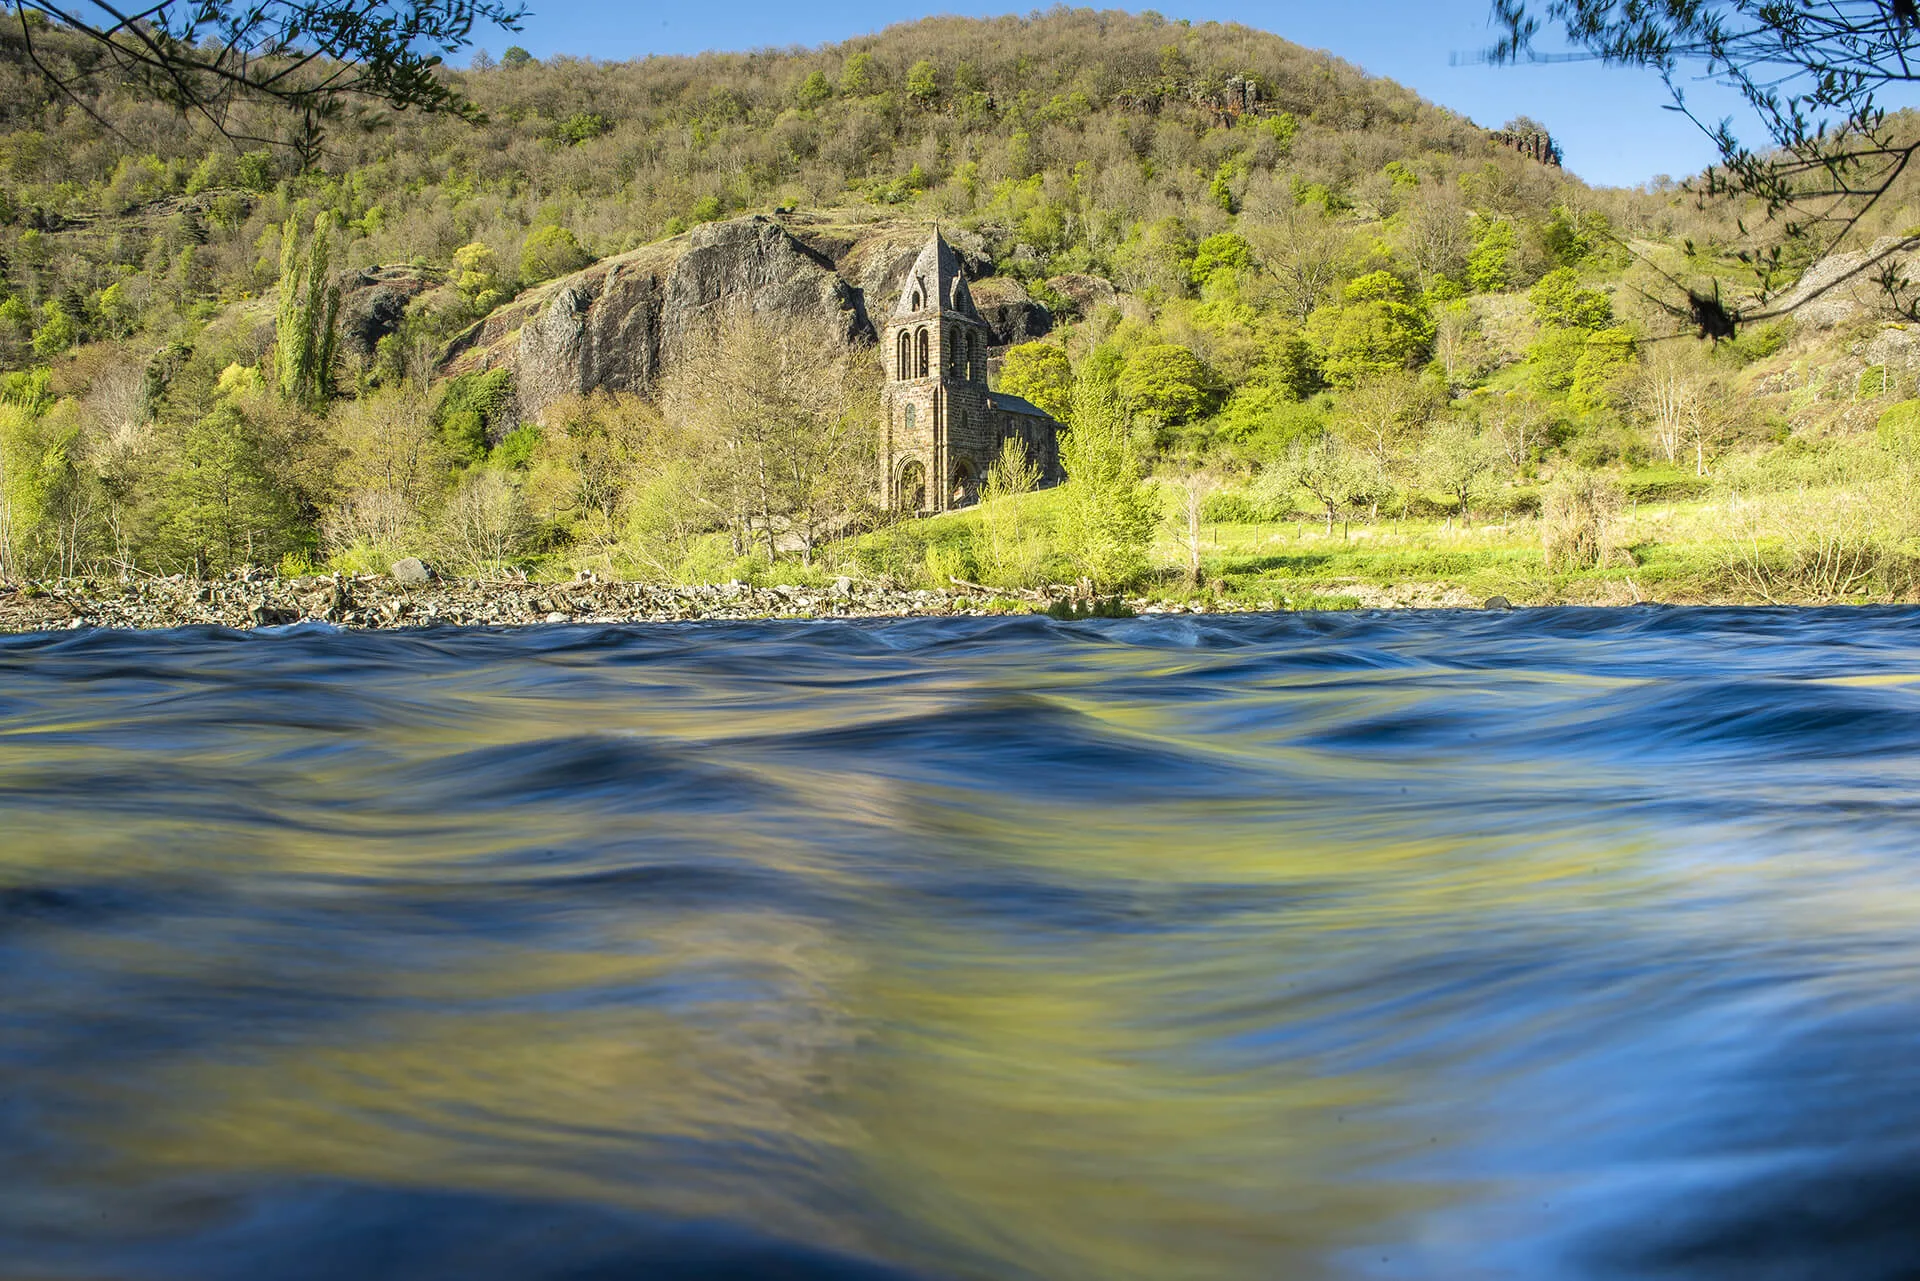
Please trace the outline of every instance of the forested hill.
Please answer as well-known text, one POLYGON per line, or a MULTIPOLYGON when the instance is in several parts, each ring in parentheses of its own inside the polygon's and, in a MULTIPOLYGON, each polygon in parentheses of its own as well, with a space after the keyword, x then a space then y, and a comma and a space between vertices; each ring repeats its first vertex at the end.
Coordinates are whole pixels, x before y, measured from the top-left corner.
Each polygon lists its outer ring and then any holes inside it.
MULTIPOLYGON (((1131 289, 1170 284, 1159 238, 1205 239, 1240 213, 1311 201, 1332 210, 1392 216, 1421 173, 1451 176, 1499 161, 1498 198, 1544 217, 1571 180, 1499 146, 1471 122, 1336 59, 1250 28, 1061 9, 1031 18, 927 19, 826 48, 608 62, 477 57, 478 70, 449 73, 490 116, 487 125, 380 111, 334 122, 310 171, 291 149, 237 144, 130 91, 108 87, 82 106, 57 95, 28 63, 17 35, 0 36, 0 227, 6 290, 20 301, 1 320, 16 366, 52 302, 60 315, 41 352, 82 340, 168 332, 221 303, 267 292, 279 275, 278 228, 326 208, 339 217, 335 265, 411 264, 447 268, 464 245, 490 247, 504 291, 710 220, 777 206, 874 206, 986 229, 997 255, 1031 276, 1090 270, 1131 289)), ((35 46, 56 63, 91 56, 87 47, 43 30, 35 46)), ((234 133, 270 134, 274 121, 239 118, 234 133)))
MULTIPOLYGON (((1862 398, 1907 395, 1920 355, 1901 328, 1865 335, 1875 299, 1838 308, 1828 338, 1772 325, 1710 350, 1676 342, 1663 290, 1735 288, 1737 218, 1674 187, 1596 191, 1562 168, 1540 123, 1470 121, 1329 56, 1247 28, 1062 8, 1028 18, 923 20, 829 47, 605 63, 504 51, 447 74, 487 115, 486 124, 387 112, 340 115, 308 154, 273 138, 285 122, 235 115, 227 136, 100 76, 77 102, 49 87, 14 34, 0 33, 0 578, 84 569, 221 570, 250 565, 378 570, 410 554, 475 573, 547 568, 707 582, 785 571, 765 563, 894 515, 876 510, 877 360, 840 358, 872 337, 862 311, 939 224, 960 248, 1003 341, 997 384, 1063 417, 1086 389, 1119 452, 1101 474, 1264 478, 1260 513, 1414 511, 1440 494, 1458 512, 1567 468, 1709 465, 1718 450, 1780 441, 1783 429, 1855 431, 1878 412, 1862 398), (803 350, 796 297, 839 326, 836 342, 803 350), (752 290, 757 329, 710 322, 752 290)), ((1143 553, 1096 565, 1068 542, 1015 568, 889 561, 895 579, 1118 580, 1145 574, 1143 553)), ((43 26, 32 46, 58 70, 81 71, 90 48, 43 26)), ((1914 201, 1896 192, 1866 236, 1910 224, 1914 201)))

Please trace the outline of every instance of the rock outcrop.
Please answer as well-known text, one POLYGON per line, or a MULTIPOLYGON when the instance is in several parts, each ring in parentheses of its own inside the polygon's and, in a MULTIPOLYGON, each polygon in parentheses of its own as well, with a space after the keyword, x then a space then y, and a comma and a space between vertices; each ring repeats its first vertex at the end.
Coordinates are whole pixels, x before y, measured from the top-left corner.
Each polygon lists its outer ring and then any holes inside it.
POLYGON ((1874 241, 1865 251, 1830 254, 1809 267, 1793 288, 1765 306, 1767 313, 1791 315, 1798 325, 1819 329, 1833 328, 1856 318, 1900 319, 1900 310, 1896 303, 1911 303, 1913 290, 1910 285, 1896 301, 1881 284, 1882 272, 1891 265, 1893 277, 1911 280, 1920 268, 1920 256, 1902 249, 1902 238, 1888 237, 1874 241))
MULTIPOLYGON (((674 365, 729 315, 751 314, 787 329, 811 329, 832 347, 871 344, 877 332, 871 309, 890 307, 928 236, 925 222, 813 213, 785 213, 706 224, 677 237, 601 261, 579 272, 541 286, 494 312, 458 339, 443 359, 442 372, 449 375, 511 368, 520 418, 537 419, 561 397, 599 390, 650 393, 674 365)), ((1005 346, 1043 335, 1052 327, 1051 314, 1011 280, 988 316, 996 343, 1005 346)), ((979 236, 957 231, 951 239, 970 278, 989 288, 994 266, 979 236)))
POLYGON ((339 320, 341 336, 348 350, 370 358, 380 340, 396 331, 413 299, 435 286, 436 281, 424 271, 403 265, 367 268, 343 281, 339 320))
POLYGON ((1045 282, 1048 289, 1071 304, 1074 315, 1080 318, 1089 318, 1100 307, 1113 306, 1118 303, 1119 295, 1114 285, 1104 278, 1080 273, 1071 273, 1050 278, 1045 282))
POLYGON ((1041 338, 1051 331, 1053 318, 1048 308, 1033 299, 1019 281, 1009 277, 990 277, 970 284, 976 307, 992 332, 995 345, 1005 347, 1041 338))
POLYGON ((650 391, 666 367, 727 315, 749 314, 784 326, 810 326, 840 345, 872 338, 857 295, 836 273, 833 263, 807 247, 770 218, 757 216, 702 226, 684 236, 607 260, 543 287, 489 316, 455 344, 444 366, 448 373, 472 372, 507 365, 512 367, 520 415, 535 418, 562 396, 597 391, 650 391))

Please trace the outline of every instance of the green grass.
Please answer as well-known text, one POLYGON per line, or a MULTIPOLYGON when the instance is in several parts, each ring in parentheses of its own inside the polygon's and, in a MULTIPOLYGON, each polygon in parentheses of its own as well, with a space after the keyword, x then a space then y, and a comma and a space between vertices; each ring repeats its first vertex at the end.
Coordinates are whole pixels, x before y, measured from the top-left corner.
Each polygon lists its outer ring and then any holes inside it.
MULTIPOLYGON (((1539 524, 1531 515, 1491 515, 1470 524, 1427 517, 1336 523, 1330 533, 1320 519, 1202 524, 1199 584, 1188 582, 1186 533, 1170 494, 1151 552, 1150 578, 1127 593, 1152 605, 1293 609, 1346 609, 1392 605, 1476 605, 1497 594, 1519 604, 1591 603, 1598 604, 1727 602, 1751 598, 1730 575, 1725 507, 1702 496, 1690 474, 1662 469, 1628 472, 1624 480, 1647 497, 1629 501, 1613 529, 1614 558, 1600 568, 1550 573, 1543 557, 1539 524)), ((1063 497, 1057 490, 1001 501, 1015 506, 1039 549, 1024 579, 997 578, 978 559, 983 513, 977 508, 897 524, 830 545, 815 572, 890 578, 900 586, 945 587, 954 576, 1000 589, 991 607, 1008 611, 1041 607, 1023 588, 1075 581, 1075 570, 1047 544, 1063 497)))

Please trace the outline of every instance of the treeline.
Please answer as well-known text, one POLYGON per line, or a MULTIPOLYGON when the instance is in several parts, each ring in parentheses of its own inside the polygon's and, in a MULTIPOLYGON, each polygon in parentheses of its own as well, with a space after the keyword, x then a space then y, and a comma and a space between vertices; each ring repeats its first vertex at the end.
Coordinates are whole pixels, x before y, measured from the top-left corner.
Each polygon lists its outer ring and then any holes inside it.
MULTIPOLYGON (((1173 223, 1199 239, 1228 227, 1241 210, 1299 190, 1324 207, 1387 216, 1402 200, 1396 172, 1448 178, 1492 164, 1515 199, 1541 215, 1569 188, 1637 235, 1704 234, 1683 200, 1593 194, 1493 143, 1471 123, 1329 57, 1246 28, 1063 9, 1028 19, 930 19, 825 49, 603 63, 514 57, 447 74, 490 115, 488 125, 393 113, 336 121, 317 157, 265 145, 248 150, 128 89, 102 88, 82 105, 48 89, 16 32, 0 33, 0 336, 0 359, 45 361, 87 341, 191 334, 216 305, 261 295, 277 280, 280 228, 327 211, 337 222, 340 267, 407 262, 460 274, 462 250, 482 258, 486 286, 424 302, 440 339, 521 287, 702 222, 774 206, 867 203, 980 228, 1008 271, 1037 280, 1069 270, 1105 275, 1129 290, 1168 286, 1160 243, 1173 223)), ((33 51, 57 70, 97 56, 90 46, 40 28, 33 51)), ((241 118, 235 132, 271 134, 275 121, 241 118)))
MULTIPOLYGON (((299 575, 321 570, 383 573, 399 558, 420 555, 448 572, 489 576, 548 562, 655 581, 726 579, 783 556, 807 564, 820 542, 871 516, 875 379, 856 354, 823 363, 825 339, 738 318, 680 365, 657 399, 604 394, 566 399, 550 409, 543 426, 515 428, 490 444, 486 425, 506 396, 505 373, 472 375, 430 387, 413 381, 332 400, 312 394, 313 374, 292 352, 313 353, 301 330, 329 311, 325 295, 282 311, 274 340, 250 364, 232 360, 215 374, 204 357, 190 354, 168 380, 167 412, 152 411, 149 383, 136 367, 95 370, 83 396, 57 396, 49 370, 9 375, 0 386, 0 576, 23 579, 101 572, 211 575, 255 565, 299 575)), ((289 254, 290 279, 302 279, 312 259, 289 254)))
MULTIPOLYGON (((1729 471, 1735 455, 1853 448, 1802 429, 1828 404, 1865 402, 1863 423, 1919 392, 1888 364, 1870 386, 1854 361, 1804 355, 1791 394, 1754 394, 1754 368, 1778 369, 1793 332, 1784 321, 1710 347, 1688 338, 1662 303, 1680 285, 1735 287, 1738 214, 1670 188, 1603 192, 1491 141, 1471 123, 1330 58, 1245 28, 1057 9, 1030 19, 930 19, 829 48, 609 64, 508 55, 450 75, 490 114, 486 126, 412 117, 337 121, 318 156, 236 147, 160 106, 108 87, 85 111, 49 91, 11 34, 0 40, 0 364, 0 571, 21 576, 94 569, 215 572, 241 564, 374 569, 413 553, 462 571, 583 568, 651 578, 735 577, 830 550, 897 577, 1138 582, 1152 570, 1151 539, 1171 529, 1195 577, 1202 520, 1457 518, 1534 503, 1544 482, 1590 473, 1655 466, 1697 477, 1729 471), (1069 423, 1069 487, 1054 499, 988 503, 977 546, 901 526, 877 533, 870 472, 878 367, 858 351, 826 362, 804 336, 727 327, 648 398, 600 396, 566 402, 523 424, 504 371, 437 380, 448 339, 529 285, 692 224, 779 203, 880 209, 975 231, 995 264, 1063 320, 1054 337, 1007 352, 997 380, 1069 423), (421 288, 377 346, 350 343, 339 291, 344 274, 379 263, 407 263, 421 288), (1112 281, 1113 303, 1075 302, 1061 290, 1074 274, 1112 281)), ((43 28, 35 49, 54 63, 93 55, 43 28)), ((994 471, 993 493, 1010 497, 1028 484, 1013 458, 994 471)))

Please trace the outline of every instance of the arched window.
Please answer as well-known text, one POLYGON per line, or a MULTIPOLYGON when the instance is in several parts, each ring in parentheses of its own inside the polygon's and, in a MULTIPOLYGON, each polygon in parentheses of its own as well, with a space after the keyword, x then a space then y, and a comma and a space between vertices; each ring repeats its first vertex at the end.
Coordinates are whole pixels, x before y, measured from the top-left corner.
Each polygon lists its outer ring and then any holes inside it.
POLYGON ((949 377, 957 377, 960 372, 960 365, 962 354, 962 342, 960 331, 956 329, 947 331, 946 369, 949 377))
POLYGON ((927 377, 931 373, 929 335, 927 329, 923 328, 918 331, 917 346, 917 377, 927 377))
POLYGON ((914 431, 916 423, 916 407, 914 403, 910 402, 904 406, 903 421, 904 432, 910 434, 914 431))
POLYGON ((923 309, 924 305, 924 295, 921 288, 916 284, 911 301, 911 311, 917 313, 923 309))
POLYGON ((896 379, 905 380, 911 377, 911 341, 909 333, 903 330, 898 336, 897 349, 897 368, 896 379))

